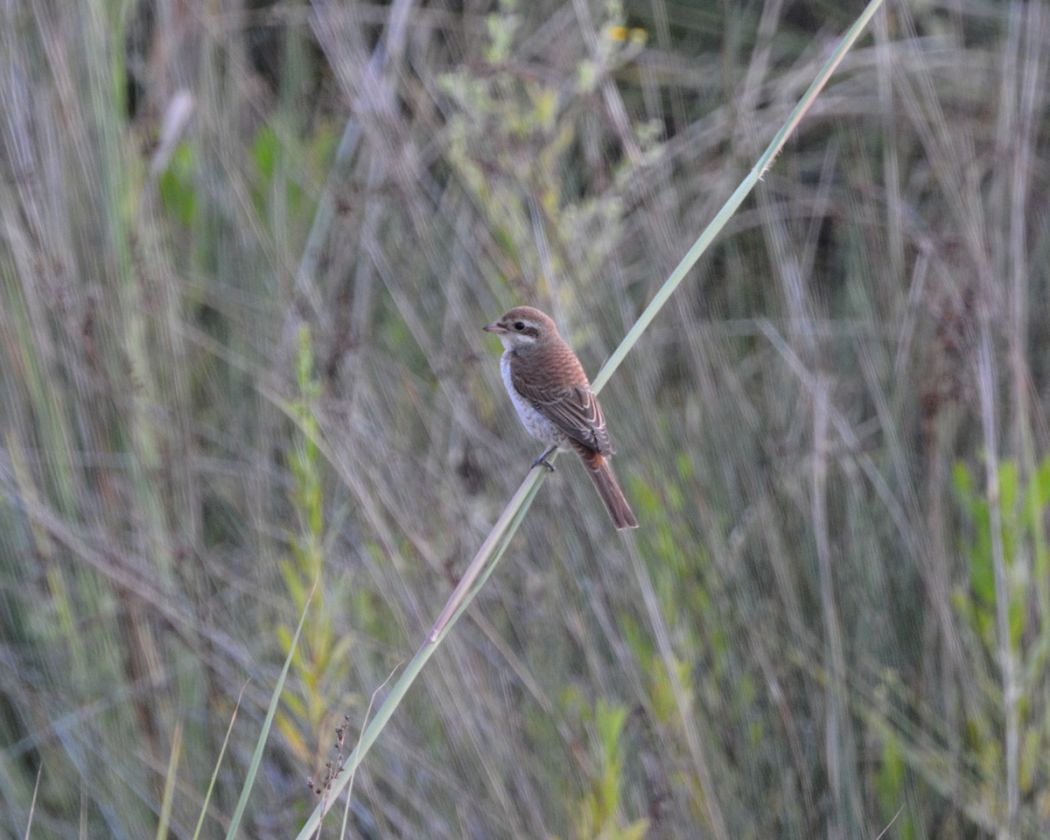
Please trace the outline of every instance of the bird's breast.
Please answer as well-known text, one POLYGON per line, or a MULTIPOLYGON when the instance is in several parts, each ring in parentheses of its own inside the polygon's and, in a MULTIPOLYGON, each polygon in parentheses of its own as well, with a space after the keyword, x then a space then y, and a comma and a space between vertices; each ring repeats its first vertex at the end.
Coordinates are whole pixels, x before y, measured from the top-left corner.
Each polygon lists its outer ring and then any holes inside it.
POLYGON ((506 389, 511 399, 520 422, 530 435, 550 445, 561 445, 565 440, 565 435, 558 429, 556 425, 535 408, 531 403, 518 392, 513 383, 512 375, 513 351, 508 350, 502 355, 500 364, 502 377, 506 389))

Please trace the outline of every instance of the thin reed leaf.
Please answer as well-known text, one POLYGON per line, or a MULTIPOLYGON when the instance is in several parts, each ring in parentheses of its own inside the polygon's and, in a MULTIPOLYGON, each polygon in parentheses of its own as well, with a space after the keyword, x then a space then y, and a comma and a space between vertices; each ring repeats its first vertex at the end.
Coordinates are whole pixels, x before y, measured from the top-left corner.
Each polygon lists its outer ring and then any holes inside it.
MULTIPOLYGON (((352 770, 347 787, 345 804, 340 833, 340 838, 346 838, 347 834, 349 814, 353 790, 353 784, 355 775, 352 770)), ((372 694, 365 712, 364 720, 366 727, 369 720, 377 696, 392 678, 396 668, 372 694)), ((318 838, 320 835, 320 823, 318 826, 318 838)))
POLYGON ((495 567, 495 563, 504 552, 539 487, 543 469, 533 469, 505 508, 450 598, 443 614, 450 616, 443 626, 437 622, 424 643, 411 659, 372 719, 363 730, 357 744, 336 776, 332 779, 329 795, 319 802, 297 836, 301 840, 306 840, 312 836, 343 790, 353 779, 357 768, 388 722, 408 690, 451 627, 473 599, 495 567))
POLYGON ((267 712, 232 819, 226 835, 227 840, 232 840, 236 835, 247 805, 256 775, 258 771, 291 663, 298 648, 298 642, 317 588, 317 583, 315 582, 308 597, 287 654, 280 674, 271 697, 267 712))
POLYGON ((157 840, 161 840, 168 836, 170 821, 174 798, 175 785, 182 748, 182 721, 180 720, 176 725, 172 740, 171 753, 166 773, 160 815, 156 835, 157 840))
POLYGON ((239 694, 218 756, 212 773, 193 836, 193 840, 198 840, 207 812, 218 774, 239 710, 248 683, 244 684, 239 694))
POLYGON ((872 0, 843 37, 788 117, 750 171, 694 243, 655 295, 594 379, 591 387, 596 393, 601 390, 686 276, 770 167, 791 134, 812 105, 832 74, 861 34, 873 16, 883 4, 883 0, 872 0))
POLYGON ((26 827, 24 835, 25 840, 29 840, 31 833, 32 826, 35 813, 37 798, 39 790, 42 773, 42 764, 38 769, 26 827))
POLYGON ((412 658, 371 721, 362 732, 357 745, 349 756, 340 772, 332 779, 329 794, 320 801, 305 823, 297 836, 301 840, 306 840, 316 833, 324 816, 338 800, 342 791, 350 782, 361 761, 376 740, 427 661, 436 649, 434 645, 428 643, 423 645, 412 658))

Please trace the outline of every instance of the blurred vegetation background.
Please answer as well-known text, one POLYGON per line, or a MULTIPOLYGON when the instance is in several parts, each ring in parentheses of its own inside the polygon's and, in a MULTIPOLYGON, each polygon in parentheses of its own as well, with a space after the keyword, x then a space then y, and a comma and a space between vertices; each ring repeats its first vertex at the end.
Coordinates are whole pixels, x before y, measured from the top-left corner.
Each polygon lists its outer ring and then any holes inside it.
MULTIPOLYGON (((539 450, 518 426, 498 375, 498 346, 478 328, 511 305, 529 302, 551 311, 592 375, 770 138, 861 5, 814 1, 276 2, 224 0, 4 0, 0 19, 0 835, 22 837, 33 810, 33 837, 192 836, 214 768, 219 768, 202 836, 225 833, 277 675, 314 579, 321 577, 241 834, 289 837, 324 793, 325 766, 352 748, 374 692, 419 644, 462 569, 539 450), (227 751, 218 757, 243 688, 227 751)), ((546 484, 496 576, 433 660, 356 777, 350 813, 352 837, 834 837, 1033 837, 1050 835, 1050 579, 1047 397, 1050 237, 1047 103, 1050 11, 1043 2, 919 1, 887 4, 752 197, 602 393, 623 480, 643 526, 625 539, 614 534, 586 478, 568 459, 546 484)))

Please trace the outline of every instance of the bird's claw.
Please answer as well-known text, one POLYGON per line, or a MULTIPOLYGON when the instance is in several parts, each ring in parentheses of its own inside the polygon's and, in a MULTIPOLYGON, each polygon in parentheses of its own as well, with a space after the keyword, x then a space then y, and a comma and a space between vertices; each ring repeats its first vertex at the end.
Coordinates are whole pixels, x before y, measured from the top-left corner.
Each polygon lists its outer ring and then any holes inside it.
POLYGON ((555 466, 546 460, 546 455, 545 455, 538 458, 532 462, 532 468, 542 466, 552 473, 555 472, 555 466))
POLYGON ((541 465, 547 469, 551 473, 555 472, 555 468, 554 465, 547 461, 548 456, 554 451, 553 447, 544 452, 532 462, 531 467, 533 469, 541 465))

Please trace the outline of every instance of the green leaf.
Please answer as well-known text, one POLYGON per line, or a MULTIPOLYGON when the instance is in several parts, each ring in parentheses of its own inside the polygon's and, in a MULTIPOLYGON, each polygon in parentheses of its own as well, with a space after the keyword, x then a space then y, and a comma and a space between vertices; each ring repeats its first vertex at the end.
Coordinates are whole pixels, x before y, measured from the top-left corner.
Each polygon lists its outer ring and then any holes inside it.
POLYGON ((168 165, 159 178, 158 185, 161 205, 165 212, 183 225, 190 226, 196 217, 197 207, 197 197, 194 179, 196 172, 196 163, 193 150, 187 143, 183 142, 176 147, 168 165))
POLYGON ((271 126, 265 125, 259 131, 254 141, 251 153, 262 189, 268 188, 272 181, 276 168, 276 164, 280 149, 280 144, 276 133, 271 126))
POLYGON ((899 743, 893 731, 887 730, 883 741, 882 760, 877 779, 877 786, 880 803, 884 813, 893 814, 899 806, 904 778, 905 768, 904 757, 899 743))
POLYGON ((291 643, 290 649, 272 693, 266 716, 255 747, 245 780, 226 835, 227 840, 232 840, 238 832, 261 761, 296 647, 308 614, 309 607, 317 587, 315 582, 305 605, 298 625, 291 643))
POLYGON ((1005 515, 1015 509, 1018 496, 1018 486, 1019 480, 1017 467, 1015 462, 1011 460, 1003 460, 999 468, 999 489, 1001 504, 1005 515))
POLYGON ((248 684, 246 683, 242 688, 239 694, 225 734, 223 742, 211 776, 194 833, 193 840, 197 840, 201 831, 222 762, 243 697, 244 692, 248 684))

